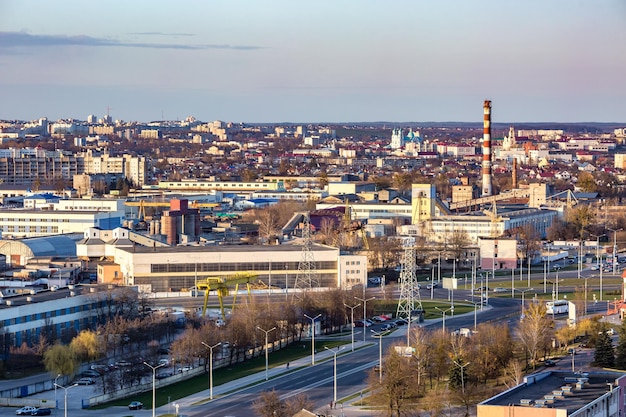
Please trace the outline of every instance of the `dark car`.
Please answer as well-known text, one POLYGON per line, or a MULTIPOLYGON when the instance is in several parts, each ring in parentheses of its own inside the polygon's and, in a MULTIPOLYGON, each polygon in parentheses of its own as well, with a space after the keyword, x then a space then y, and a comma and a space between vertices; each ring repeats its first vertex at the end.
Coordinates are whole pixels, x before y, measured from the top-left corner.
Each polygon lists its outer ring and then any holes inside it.
POLYGON ((51 415, 51 409, 49 408, 38 408, 38 409, 32 412, 31 415, 35 416, 50 415, 51 415))
POLYGON ((544 365, 547 367, 552 367, 556 365, 556 363, 552 360, 549 359, 544 361, 544 365))
POLYGON ((143 403, 142 403, 138 401, 133 401, 128 405, 129 410, 139 410, 143 408, 143 403))

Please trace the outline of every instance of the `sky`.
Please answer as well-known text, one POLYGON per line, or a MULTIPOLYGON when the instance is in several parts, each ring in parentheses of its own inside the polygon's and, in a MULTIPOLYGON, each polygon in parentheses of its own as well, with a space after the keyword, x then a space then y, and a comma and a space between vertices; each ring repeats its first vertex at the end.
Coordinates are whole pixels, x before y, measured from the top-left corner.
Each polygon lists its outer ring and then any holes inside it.
POLYGON ((274 0, 131 0, 0 0, 0 119, 74 118, 85 121, 90 114, 128 121, 181 120, 190 115, 202 121, 220 120, 245 123, 322 122, 482 122, 483 100, 492 100, 492 122, 626 122, 626 0, 318 0, 314 1, 274 0))

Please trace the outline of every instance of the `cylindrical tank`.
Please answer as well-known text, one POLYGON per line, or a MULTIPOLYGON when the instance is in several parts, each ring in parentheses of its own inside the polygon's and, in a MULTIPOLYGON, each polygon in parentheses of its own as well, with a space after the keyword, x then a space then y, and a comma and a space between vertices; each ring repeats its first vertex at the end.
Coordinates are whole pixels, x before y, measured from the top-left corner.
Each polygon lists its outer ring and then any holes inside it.
POLYGON ((176 235, 177 237, 176 217, 169 216, 169 212, 163 216, 161 222, 163 234, 166 235, 166 240, 169 245, 175 245, 177 242, 176 235))

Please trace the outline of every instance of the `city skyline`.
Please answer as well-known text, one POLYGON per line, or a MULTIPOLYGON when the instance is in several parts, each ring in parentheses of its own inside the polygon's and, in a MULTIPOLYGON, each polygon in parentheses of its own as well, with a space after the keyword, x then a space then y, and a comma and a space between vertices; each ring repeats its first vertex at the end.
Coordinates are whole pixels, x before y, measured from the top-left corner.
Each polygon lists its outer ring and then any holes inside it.
POLYGON ((481 101, 489 98, 494 104, 493 122, 626 122, 626 58, 619 47, 626 43, 625 4, 620 0, 595 1, 535 0, 506 5, 494 0, 434 2, 409 0, 392 2, 358 1, 295 3, 286 1, 184 2, 111 1, 103 4, 70 0, 51 2, 0 0, 0 65, 2 69, 0 119, 75 118, 85 120, 88 114, 105 115, 109 107, 113 118, 129 121, 172 120, 193 116, 202 120, 222 120, 254 123, 305 122, 479 122, 482 118, 481 101))

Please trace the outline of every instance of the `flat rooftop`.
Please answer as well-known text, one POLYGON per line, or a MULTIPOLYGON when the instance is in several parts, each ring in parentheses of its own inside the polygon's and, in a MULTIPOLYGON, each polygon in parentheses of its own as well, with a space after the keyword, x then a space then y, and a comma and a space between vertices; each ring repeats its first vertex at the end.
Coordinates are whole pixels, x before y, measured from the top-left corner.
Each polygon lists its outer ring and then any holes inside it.
MULTIPOLYGON (((119 250, 125 251, 131 253, 166 253, 219 252, 245 253, 254 252, 302 252, 304 246, 300 245, 294 245, 284 244, 282 245, 218 245, 196 246, 187 246, 155 247, 157 248, 136 245, 134 248, 130 247, 119 248, 119 250)), ((339 250, 328 246, 313 244, 313 251, 329 251, 333 252, 339 250)))
POLYGON ((532 407, 536 407, 560 409, 566 409, 568 415, 582 408, 611 390, 610 384, 615 384, 616 379, 624 376, 624 374, 611 372, 574 373, 565 371, 549 371, 527 376, 527 385, 522 385, 482 402, 481 405, 532 407))

